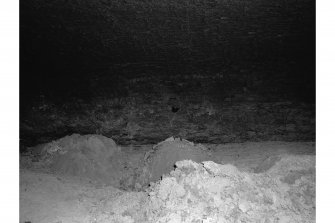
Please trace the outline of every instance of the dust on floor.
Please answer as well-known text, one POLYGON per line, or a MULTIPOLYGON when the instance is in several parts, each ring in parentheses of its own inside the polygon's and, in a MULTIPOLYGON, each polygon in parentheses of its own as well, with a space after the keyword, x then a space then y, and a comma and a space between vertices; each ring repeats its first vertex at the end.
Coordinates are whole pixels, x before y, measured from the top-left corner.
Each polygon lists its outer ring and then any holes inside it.
POLYGON ((46 222, 50 223, 85 222, 235 222, 315 222, 315 144, 311 142, 266 142, 218 145, 205 145, 195 144, 183 139, 170 138, 155 145, 120 147, 112 139, 97 135, 87 135, 83 136, 75 134, 31 149, 29 153, 22 156, 20 160, 20 222, 46 222))

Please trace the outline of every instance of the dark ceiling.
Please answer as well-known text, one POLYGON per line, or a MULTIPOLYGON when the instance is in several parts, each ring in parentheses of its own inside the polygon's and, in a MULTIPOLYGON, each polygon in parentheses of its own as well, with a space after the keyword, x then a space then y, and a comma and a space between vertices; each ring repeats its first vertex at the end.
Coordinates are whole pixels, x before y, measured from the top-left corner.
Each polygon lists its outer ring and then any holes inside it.
POLYGON ((114 86, 120 77, 132 77, 154 71, 158 75, 175 75, 199 72, 205 75, 212 75, 220 72, 224 74, 230 72, 245 78, 243 72, 256 73, 269 80, 265 87, 277 87, 284 91, 297 92, 313 100, 315 80, 315 0, 165 0, 52 0, 20 1, 20 63, 21 97, 29 98, 42 93, 54 97, 65 92, 83 97, 92 80, 106 76, 115 80, 114 86))

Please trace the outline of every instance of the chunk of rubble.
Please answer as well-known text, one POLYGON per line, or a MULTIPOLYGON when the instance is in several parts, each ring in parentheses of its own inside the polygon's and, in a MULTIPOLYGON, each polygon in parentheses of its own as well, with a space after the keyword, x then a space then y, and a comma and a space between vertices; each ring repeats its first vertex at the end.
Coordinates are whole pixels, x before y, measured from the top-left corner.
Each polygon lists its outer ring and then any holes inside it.
POLYGON ((122 178, 122 166, 120 158, 121 154, 121 149, 112 139, 99 135, 86 135, 72 134, 74 135, 67 136, 55 141, 45 144, 41 148, 41 165, 43 165, 52 172, 69 176, 73 176, 87 178, 99 183, 119 187, 121 176, 122 178))
POLYGON ((195 144, 187 140, 178 138, 171 137, 153 146, 152 150, 147 152, 144 157, 145 161, 145 166, 142 173, 141 178, 144 181, 139 183, 142 185, 146 183, 153 182, 160 180, 164 174, 169 174, 175 167, 175 162, 183 160, 192 160, 196 162, 200 162, 208 160, 211 160, 211 155, 207 148, 200 144, 195 144))
MULTIPOLYGON (((176 162, 176 169, 151 186, 148 190, 149 198, 147 209, 147 216, 149 222, 221 222, 315 222, 315 181, 308 176, 310 172, 303 173, 294 185, 279 180, 271 174, 278 167, 280 170, 281 165, 276 165, 267 172, 259 174, 242 172, 232 165, 222 165, 209 161, 199 163, 189 160, 185 160, 176 162), (307 193, 309 193, 308 197, 309 201, 303 200, 307 193), (298 185, 301 190, 296 189, 298 185)), ((301 164, 300 168, 313 168, 313 163, 308 164, 305 159, 314 159, 304 157, 305 160, 299 160, 299 156, 291 159, 282 161, 287 165, 295 166, 297 170, 301 164)))

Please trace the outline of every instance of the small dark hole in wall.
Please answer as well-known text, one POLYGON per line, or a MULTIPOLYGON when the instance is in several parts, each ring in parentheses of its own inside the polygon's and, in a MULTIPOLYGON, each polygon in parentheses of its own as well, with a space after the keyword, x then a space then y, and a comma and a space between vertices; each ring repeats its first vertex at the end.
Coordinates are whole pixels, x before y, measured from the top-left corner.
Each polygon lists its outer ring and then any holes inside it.
POLYGON ((174 113, 178 112, 180 108, 178 107, 173 107, 172 106, 171 111, 174 113))

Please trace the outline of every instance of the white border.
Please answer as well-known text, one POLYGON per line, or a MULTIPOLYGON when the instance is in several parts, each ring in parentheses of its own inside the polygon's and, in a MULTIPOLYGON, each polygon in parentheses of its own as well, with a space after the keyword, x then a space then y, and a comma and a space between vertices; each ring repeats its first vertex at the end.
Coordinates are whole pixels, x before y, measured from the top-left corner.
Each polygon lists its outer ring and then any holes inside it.
POLYGON ((317 0, 317 19, 316 28, 317 52, 316 56, 317 66, 316 78, 317 90, 317 98, 316 111, 317 117, 316 121, 317 127, 316 145, 317 157, 317 163, 316 167, 317 171, 317 192, 316 196, 317 200, 316 206, 317 216, 317 222, 331 222, 333 218, 335 190, 335 174, 334 170, 335 158, 335 77, 335 51, 334 47, 335 35, 335 3, 332 1, 321 1, 317 0))
POLYGON ((19 222, 19 137, 19 0, 11 0, 9 1, 0 1, 0 27, 1 31, 0 40, 0 98, 1 107, 0 122, 0 153, 1 151, 0 174, 1 179, 0 194, 1 199, 0 206, 1 220, 5 222, 19 222))

